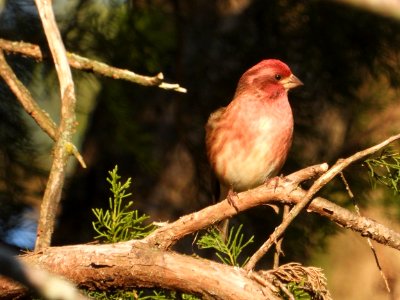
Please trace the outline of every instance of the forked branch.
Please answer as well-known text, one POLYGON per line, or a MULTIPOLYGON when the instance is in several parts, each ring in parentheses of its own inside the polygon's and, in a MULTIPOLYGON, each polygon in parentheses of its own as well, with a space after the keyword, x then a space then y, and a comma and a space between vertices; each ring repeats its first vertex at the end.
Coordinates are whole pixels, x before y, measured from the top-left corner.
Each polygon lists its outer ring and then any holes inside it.
POLYGON ((400 139, 400 133, 389 138, 378 144, 364 150, 358 152, 345 159, 340 159, 325 173, 318 178, 308 190, 302 200, 291 210, 283 221, 274 231, 267 240, 250 259, 244 268, 249 270, 254 268, 255 264, 265 255, 272 245, 274 245, 298 214, 310 203, 317 192, 328 183, 337 175, 341 173, 347 166, 380 150, 396 140, 400 139))

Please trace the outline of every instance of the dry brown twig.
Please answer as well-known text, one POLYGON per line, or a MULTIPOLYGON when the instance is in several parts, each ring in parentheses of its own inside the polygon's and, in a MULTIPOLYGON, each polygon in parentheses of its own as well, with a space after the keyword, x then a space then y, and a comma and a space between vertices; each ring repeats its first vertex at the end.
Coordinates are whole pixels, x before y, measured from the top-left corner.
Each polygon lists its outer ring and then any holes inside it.
MULTIPOLYGON (((391 291, 389 283, 387 278, 382 268, 379 260, 378 255, 372 243, 371 239, 368 236, 366 239, 375 260, 376 265, 385 284, 386 290, 387 290, 389 294, 391 291)), ((353 193, 342 171, 340 175, 343 182, 348 193, 350 198, 352 199, 357 215, 361 217, 361 212, 359 207, 356 201, 353 193)))
MULTIPOLYGON (((67 52, 68 63, 75 69, 84 71, 91 72, 115 79, 120 79, 146 86, 155 86, 166 90, 170 90, 183 93, 187 93, 187 90, 176 83, 168 83, 164 81, 164 76, 161 72, 154 76, 146 76, 138 74, 128 70, 117 68, 95 60, 89 59, 73 53, 67 52)), ((16 53, 41 61, 44 59, 39 46, 24 42, 17 42, 0 39, 0 48, 9 53, 16 53)))
MULTIPOLYGON (((275 247, 274 259, 273 263, 273 267, 274 269, 279 267, 279 260, 281 255, 285 256, 284 255, 284 253, 282 249, 283 237, 283 236, 277 240, 275 247)), ((282 219, 284 220, 289 212, 290 209, 289 205, 284 205, 283 208, 282 219)))

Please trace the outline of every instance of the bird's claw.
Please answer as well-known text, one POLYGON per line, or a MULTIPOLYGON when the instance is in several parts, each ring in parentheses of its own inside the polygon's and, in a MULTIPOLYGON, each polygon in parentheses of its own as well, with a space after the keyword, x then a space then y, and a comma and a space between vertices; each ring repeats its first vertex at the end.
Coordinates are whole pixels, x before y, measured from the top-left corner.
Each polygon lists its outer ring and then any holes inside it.
POLYGON ((237 200, 239 199, 238 195, 232 188, 230 189, 229 190, 227 196, 227 200, 230 205, 235 208, 235 209, 238 213, 239 210, 235 202, 235 199, 233 198, 237 198, 237 200))
POLYGON ((290 180, 282 174, 280 176, 276 176, 271 178, 267 178, 265 181, 265 185, 268 186, 273 182, 272 186, 274 187, 274 191, 275 193, 279 185, 281 180, 283 180, 284 182, 288 182, 292 181, 290 180))
POLYGON ((272 185, 274 188, 274 193, 279 185, 279 180, 283 177, 281 176, 274 176, 276 177, 268 178, 265 180, 265 185, 268 186, 272 183, 272 185))

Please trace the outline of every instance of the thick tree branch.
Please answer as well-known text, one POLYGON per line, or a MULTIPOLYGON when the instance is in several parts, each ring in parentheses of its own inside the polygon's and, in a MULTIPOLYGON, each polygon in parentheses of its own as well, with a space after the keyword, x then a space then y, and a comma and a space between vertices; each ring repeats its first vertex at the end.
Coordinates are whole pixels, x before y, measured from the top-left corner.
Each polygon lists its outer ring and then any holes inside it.
MULTIPOLYGON (((278 299, 268 286, 264 286, 255 280, 250 279, 244 270, 216 263, 211 261, 152 248, 139 241, 131 241, 122 243, 97 245, 79 245, 47 248, 40 252, 26 255, 20 258, 26 263, 46 269, 74 281, 80 288, 102 290, 107 290, 111 288, 120 288, 127 289, 139 287, 159 287, 203 295, 204 299, 223 299, 227 300, 254 299, 278 299)), ((10 299, 10 297, 20 296, 23 291, 17 285, 0 278, 0 299, 10 299)))

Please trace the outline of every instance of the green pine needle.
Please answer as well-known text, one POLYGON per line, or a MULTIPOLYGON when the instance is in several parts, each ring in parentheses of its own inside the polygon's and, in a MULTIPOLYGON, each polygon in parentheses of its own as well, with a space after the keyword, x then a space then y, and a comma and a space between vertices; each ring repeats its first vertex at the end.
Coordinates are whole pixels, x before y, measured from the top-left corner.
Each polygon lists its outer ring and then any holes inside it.
MULTIPOLYGON (((240 255, 244 248, 254 241, 254 236, 253 236, 245 242, 243 240, 244 236, 241 232, 243 225, 241 224, 236 231, 234 226, 230 229, 229 234, 227 241, 224 241, 220 233, 216 228, 212 228, 197 241, 197 244, 200 249, 207 249, 212 248, 217 251, 216 255, 222 263, 234 266, 239 266, 238 259, 240 255)), ((242 265, 246 263, 249 258, 248 257, 242 265)))
POLYGON ((133 200, 125 204, 125 199, 131 196, 133 194, 127 192, 131 184, 131 178, 129 178, 123 183, 120 181, 121 177, 117 174, 118 170, 117 165, 113 170, 109 172, 109 176, 106 181, 111 185, 110 190, 113 196, 109 198, 109 208, 105 211, 100 208, 94 208, 92 210, 97 220, 92 223, 94 229, 98 234, 94 239, 101 239, 106 242, 112 243, 134 239, 139 239, 144 237, 151 233, 154 229, 154 225, 144 225, 144 222, 149 218, 146 214, 140 215, 137 210, 132 210, 133 200))
POLYGON ((395 194, 399 194, 400 186, 400 153, 389 150, 384 150, 379 157, 366 159, 365 163, 368 169, 372 184, 380 183, 392 189, 395 194))

